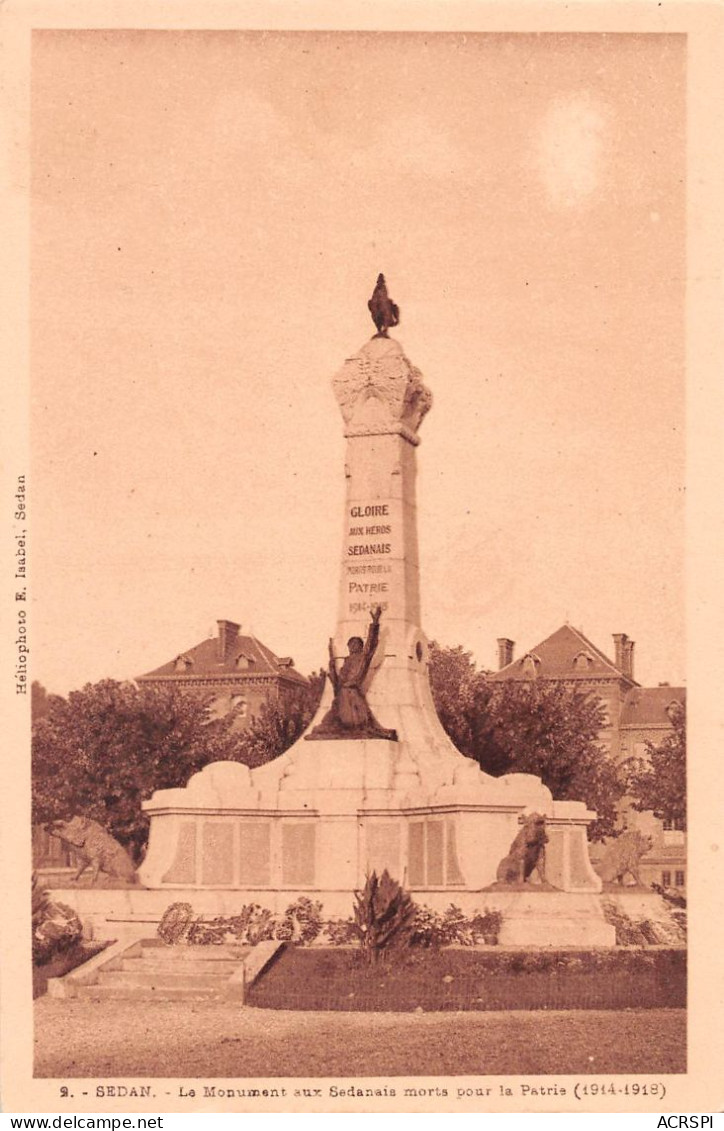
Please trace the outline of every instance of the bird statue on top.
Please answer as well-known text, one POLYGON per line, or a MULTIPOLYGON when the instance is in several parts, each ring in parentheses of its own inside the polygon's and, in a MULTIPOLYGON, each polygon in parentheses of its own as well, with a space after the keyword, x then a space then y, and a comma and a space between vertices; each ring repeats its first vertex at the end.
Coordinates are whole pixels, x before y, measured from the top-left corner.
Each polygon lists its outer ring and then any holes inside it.
POLYGON ((387 337, 389 328, 399 325, 399 308, 390 298, 388 294, 384 275, 380 273, 377 279, 376 285, 368 304, 368 308, 377 330, 375 337, 387 337))

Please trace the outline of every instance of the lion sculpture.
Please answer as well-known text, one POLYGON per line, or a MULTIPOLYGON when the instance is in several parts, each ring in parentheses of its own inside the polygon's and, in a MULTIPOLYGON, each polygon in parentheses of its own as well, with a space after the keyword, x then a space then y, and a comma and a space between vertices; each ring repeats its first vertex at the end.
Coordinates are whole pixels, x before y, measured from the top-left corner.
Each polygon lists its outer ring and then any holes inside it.
POLYGON ((498 865, 496 878, 499 883, 513 884, 527 882, 533 871, 537 871, 541 883, 545 882, 545 846, 548 841, 545 826, 545 816, 538 813, 532 813, 525 817, 522 828, 515 838, 508 853, 498 865))
POLYGON ((49 834, 57 837, 71 847, 81 862, 73 880, 78 880, 88 866, 92 868, 91 883, 95 884, 101 871, 110 877, 134 884, 138 881, 133 861, 123 846, 115 840, 111 834, 96 821, 77 815, 68 821, 56 820, 47 825, 46 829, 49 834))
POLYGON ((604 882, 614 882, 624 886, 626 876, 630 875, 637 886, 642 886, 639 868, 641 858, 653 847, 653 839, 637 830, 626 830, 609 844, 597 868, 598 873, 604 882))

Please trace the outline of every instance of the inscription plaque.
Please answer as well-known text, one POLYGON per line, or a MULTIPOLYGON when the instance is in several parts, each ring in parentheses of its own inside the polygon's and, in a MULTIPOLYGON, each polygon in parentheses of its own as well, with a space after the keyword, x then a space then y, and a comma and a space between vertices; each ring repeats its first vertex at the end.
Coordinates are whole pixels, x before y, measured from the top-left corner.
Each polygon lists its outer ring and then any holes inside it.
POLYGON ((453 819, 448 818, 446 822, 446 834, 447 838, 446 851, 446 881, 448 885, 456 885, 465 883, 458 861, 456 845, 456 837, 455 824, 453 819))
POLYGON ((196 881, 196 821, 184 821, 179 824, 178 838, 175 858, 171 866, 162 878, 161 883, 194 885, 196 881))
POLYGON ((300 886, 313 885, 315 881, 315 826, 307 821, 299 823, 283 823, 282 828, 282 883, 286 886, 300 886))
POLYGON ((441 886, 444 882, 443 871, 443 840, 444 826, 442 820, 427 820, 426 824, 427 844, 426 858, 427 870, 426 881, 427 885, 441 886))
POLYGON ((386 869, 398 881, 401 875, 400 861, 401 839, 401 831, 400 824, 395 822, 367 824, 366 828, 367 870, 370 874, 374 870, 378 876, 386 869))
POLYGON ((409 884, 413 887, 425 886, 425 847, 424 840, 425 834, 424 823, 420 821, 414 821, 409 824, 408 859, 409 884))
POLYGON ((271 881, 271 825, 267 822, 249 822, 240 822, 239 829, 239 880, 242 885, 257 886, 268 886, 271 881))
POLYGON ((210 885, 230 885, 233 881, 233 840, 234 828, 231 822, 208 821, 203 823, 202 832, 202 883, 210 885))

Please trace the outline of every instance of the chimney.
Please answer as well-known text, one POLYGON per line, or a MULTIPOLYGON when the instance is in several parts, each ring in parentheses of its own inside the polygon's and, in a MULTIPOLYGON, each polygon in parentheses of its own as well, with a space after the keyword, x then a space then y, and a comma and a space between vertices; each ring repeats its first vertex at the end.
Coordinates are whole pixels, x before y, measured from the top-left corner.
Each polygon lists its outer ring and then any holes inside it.
POLYGON ((512 663, 514 650, 514 641, 506 638, 497 638, 498 654, 498 664, 499 670, 512 663))
POLYGON ((225 662, 229 651, 238 637, 241 626, 239 624, 226 620, 221 619, 217 621, 218 629, 218 652, 219 662, 225 662))
POLYGON ((614 660, 615 665, 619 670, 624 671, 625 659, 624 655, 625 649, 625 644, 627 640, 627 635, 622 633, 613 634, 614 648, 615 649, 614 660))
POLYGON ((615 666, 628 678, 633 679, 633 658, 634 642, 629 639, 625 633, 613 634, 615 653, 615 666))

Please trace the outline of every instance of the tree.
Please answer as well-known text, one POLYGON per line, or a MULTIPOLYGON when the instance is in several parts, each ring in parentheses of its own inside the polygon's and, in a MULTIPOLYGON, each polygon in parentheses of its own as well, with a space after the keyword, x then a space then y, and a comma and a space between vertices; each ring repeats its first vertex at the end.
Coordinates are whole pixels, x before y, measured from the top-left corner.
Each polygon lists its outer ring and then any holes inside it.
POLYGON ((71 693, 68 698, 48 697, 48 714, 34 724, 32 742, 33 820, 36 824, 80 814, 96 820, 105 827, 140 861, 147 838, 148 822, 140 806, 157 789, 185 786, 190 776, 212 761, 235 758, 239 738, 232 732, 232 716, 208 722, 205 703, 173 688, 155 688, 106 680, 71 693))
POLYGON ((305 731, 319 706, 325 678, 325 672, 321 671, 310 676, 308 686, 285 692, 282 697, 266 700, 262 705, 258 715, 254 716, 245 731, 239 735, 235 759, 253 768, 263 765, 285 752, 305 731))
POLYGON ((495 683, 485 712, 486 720, 481 734, 480 761, 483 769, 495 774, 516 772, 529 773, 539 776, 557 800, 581 800, 597 812, 597 821, 588 829, 592 840, 611 835, 615 829, 618 802, 624 792, 624 780, 617 767, 596 739, 604 721, 601 705, 589 695, 569 689, 559 684, 511 681, 495 683))
POLYGON ((476 721, 480 714, 480 706, 487 696, 488 687, 483 673, 478 672, 470 652, 465 651, 461 646, 445 648, 432 641, 429 654, 429 674, 436 711, 444 728, 457 748, 469 757, 475 757, 475 733, 476 721))
POLYGON ((527 773, 539 776, 557 800, 582 800, 599 815, 588 834, 595 839, 611 834, 615 828, 616 804, 625 789, 619 771, 596 740, 604 722, 601 707, 594 698, 558 684, 529 681, 490 682, 485 673, 476 671, 469 654, 460 648, 444 649, 434 646, 430 668, 433 696, 442 724, 460 751, 476 760, 484 771, 498 777, 508 773, 527 773))
POLYGON ((628 774, 626 789, 638 811, 651 811, 660 819, 675 821, 682 830, 686 830, 686 707, 677 704, 671 711, 672 729, 660 743, 646 742, 646 758, 629 759, 626 767, 628 774))
POLYGON ((41 718, 46 717, 49 711, 49 698, 46 688, 39 681, 35 680, 31 682, 31 714, 32 724, 41 718))

